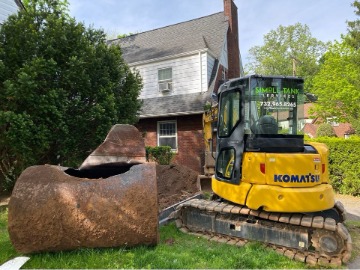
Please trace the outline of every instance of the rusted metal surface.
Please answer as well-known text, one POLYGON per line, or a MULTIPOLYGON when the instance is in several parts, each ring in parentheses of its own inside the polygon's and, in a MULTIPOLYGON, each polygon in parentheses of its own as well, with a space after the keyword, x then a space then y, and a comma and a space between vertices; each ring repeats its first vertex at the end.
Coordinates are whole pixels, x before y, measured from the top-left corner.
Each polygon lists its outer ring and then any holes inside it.
POLYGON ((155 163, 145 163, 145 148, 143 139, 139 131, 135 127, 128 125, 115 125, 110 131, 104 142, 86 159, 79 169, 75 169, 46 165, 29 167, 21 175, 16 183, 9 203, 8 228, 11 240, 16 250, 24 254, 36 252, 69 250, 84 247, 108 247, 146 245, 155 245, 159 242, 158 227, 158 198, 156 168, 155 163))
POLYGON ((137 164, 146 162, 145 147, 144 140, 141 135, 141 134, 134 126, 130 125, 122 125, 114 125, 109 132, 105 140, 98 148, 94 150, 82 164, 79 169, 80 170, 95 166, 106 164, 119 164, 120 166, 123 164, 137 164))
POLYGON ((105 179, 90 179, 73 177, 66 174, 58 167, 45 165, 30 167, 23 172, 17 182, 9 203, 8 228, 11 241, 18 252, 25 253, 68 250, 84 247, 114 247, 121 246, 154 245, 158 244, 158 212, 155 164, 150 163, 133 166, 128 172, 105 179))

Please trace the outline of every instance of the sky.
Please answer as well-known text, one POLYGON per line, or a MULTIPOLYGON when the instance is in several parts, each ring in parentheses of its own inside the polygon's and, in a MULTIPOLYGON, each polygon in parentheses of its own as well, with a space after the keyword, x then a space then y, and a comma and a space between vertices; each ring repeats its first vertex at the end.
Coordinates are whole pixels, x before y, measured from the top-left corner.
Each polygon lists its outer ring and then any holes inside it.
MULTIPOLYGON (((276 30, 280 25, 287 26, 299 23, 308 25, 312 36, 324 42, 340 40, 341 34, 347 34, 347 26, 346 21, 356 20, 355 9, 351 5, 355 0, 234 0, 238 8, 239 30, 239 45, 244 65, 248 62, 248 52, 251 47, 263 45, 263 37, 272 30, 276 30)), ((70 15, 87 26, 103 29, 110 37, 115 37, 119 34, 137 33, 155 29, 209 15, 223 11, 223 0, 134 0, 130 1, 122 0, 69 0, 70 15)))

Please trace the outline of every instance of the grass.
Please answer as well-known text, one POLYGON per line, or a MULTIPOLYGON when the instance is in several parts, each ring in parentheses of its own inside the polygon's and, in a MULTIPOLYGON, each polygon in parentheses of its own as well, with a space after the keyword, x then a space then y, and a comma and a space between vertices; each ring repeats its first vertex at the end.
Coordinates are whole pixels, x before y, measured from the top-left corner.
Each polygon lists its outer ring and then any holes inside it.
POLYGON ((10 243, 9 236, 7 230, 7 209, 3 208, 0 208, 0 259, 0 265, 2 264, 9 259, 14 257, 18 255, 18 254, 12 246, 11 241, 10 243))
POLYGON ((360 257, 360 221, 351 221, 347 220, 345 223, 351 235, 352 245, 353 250, 352 251, 352 255, 351 260, 353 260, 358 257, 360 257))
MULTIPOLYGON (((265 269, 284 268, 310 268, 302 263, 290 260, 285 257, 280 255, 258 243, 250 243, 243 247, 237 247, 210 241, 195 236, 182 233, 176 228, 174 224, 170 224, 160 228, 160 243, 155 247, 138 247, 129 249, 123 248, 87 249, 65 252, 34 254, 30 255, 30 260, 25 264, 23 268, 44 269, 58 268, 65 269, 84 269, 95 268, 110 269, 129 268, 168 269, 221 268, 246 268, 250 269, 259 268, 265 269)), ((10 242, 7 230, 7 211, 3 209, 0 213, 0 265, 12 258, 21 255, 15 251, 10 242)), ((360 223, 358 224, 349 224, 357 230, 357 236, 360 229, 360 223)), ((356 248, 357 252, 359 252, 359 247, 356 248)))

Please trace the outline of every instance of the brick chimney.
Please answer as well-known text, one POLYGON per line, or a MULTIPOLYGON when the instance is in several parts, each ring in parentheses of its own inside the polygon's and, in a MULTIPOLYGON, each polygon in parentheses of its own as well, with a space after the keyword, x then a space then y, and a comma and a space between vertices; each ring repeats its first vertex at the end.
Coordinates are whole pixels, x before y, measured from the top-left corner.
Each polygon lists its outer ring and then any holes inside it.
POLYGON ((228 18, 229 24, 229 28, 227 34, 227 39, 228 61, 228 79, 240 77, 240 52, 239 48, 238 29, 238 24, 237 7, 233 1, 234 0, 224 0, 224 15, 228 18))

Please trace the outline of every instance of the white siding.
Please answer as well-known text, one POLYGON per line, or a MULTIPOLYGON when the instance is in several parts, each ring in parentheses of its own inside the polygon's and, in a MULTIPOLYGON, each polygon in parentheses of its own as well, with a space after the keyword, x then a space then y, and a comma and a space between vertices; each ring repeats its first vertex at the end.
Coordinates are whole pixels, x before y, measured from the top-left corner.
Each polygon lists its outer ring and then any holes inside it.
POLYGON ((135 66, 135 67, 139 72, 143 80, 144 87, 140 96, 141 99, 160 97, 166 95, 176 95, 194 93, 207 91, 208 72, 207 61, 207 52, 201 52, 195 54, 167 60, 135 66), (172 67, 172 91, 165 93, 161 93, 158 88, 158 69, 168 68, 172 67))
POLYGON ((14 0, 0 0, 0 25, 7 19, 9 15, 16 13, 18 11, 18 7, 15 2, 14 0))
POLYGON ((208 77, 208 62, 207 64, 208 53, 204 52, 202 52, 201 55, 201 83, 198 85, 201 85, 201 92, 206 92, 208 89, 208 82, 209 78, 208 77))

